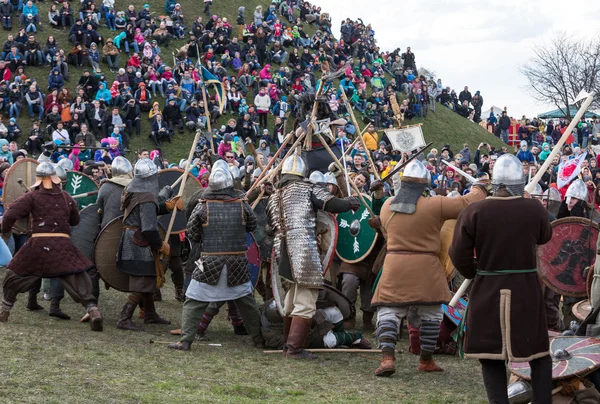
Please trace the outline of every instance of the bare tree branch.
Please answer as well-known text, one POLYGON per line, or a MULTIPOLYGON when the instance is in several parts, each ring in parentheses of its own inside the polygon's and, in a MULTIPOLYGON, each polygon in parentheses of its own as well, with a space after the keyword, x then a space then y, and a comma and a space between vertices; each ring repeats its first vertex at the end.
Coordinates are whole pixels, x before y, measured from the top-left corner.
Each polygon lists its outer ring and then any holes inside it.
MULTIPOLYGON (((592 40, 578 40, 564 34, 554 37, 549 43, 532 48, 533 56, 526 64, 520 66, 519 70, 527 79, 529 83, 526 91, 537 101, 553 104, 567 116, 571 116, 572 102, 581 90, 600 92, 600 37, 592 40)), ((600 102, 596 101, 593 107, 600 107, 600 102)), ((578 102, 574 105, 578 108, 582 104, 578 102)))

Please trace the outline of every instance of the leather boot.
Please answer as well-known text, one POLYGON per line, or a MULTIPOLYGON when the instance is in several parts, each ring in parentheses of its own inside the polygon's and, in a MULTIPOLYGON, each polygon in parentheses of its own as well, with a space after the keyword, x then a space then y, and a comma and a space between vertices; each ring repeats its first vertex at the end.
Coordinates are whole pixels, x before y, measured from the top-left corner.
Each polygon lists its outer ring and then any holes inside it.
POLYGON ((161 292, 159 288, 156 288, 153 297, 153 301, 162 301, 162 296, 161 292))
POLYGON ((181 284, 180 286, 175 286, 175 296, 176 300, 180 302, 184 302, 185 301, 185 297, 184 288, 181 284))
POLYGON ((52 300, 51 298, 51 303, 49 311, 49 316, 54 317, 65 320, 69 320, 72 318, 71 317, 62 311, 60 307, 60 300, 62 299, 54 298, 52 300))
POLYGON ((311 329, 312 319, 308 319, 296 316, 293 316, 289 334, 287 341, 287 351, 285 354, 285 358, 300 359, 316 359, 318 356, 304 349, 311 329))
POLYGON ((344 326, 344 330, 348 331, 350 330, 354 330, 356 325, 356 322, 354 318, 353 319, 348 321, 344 321, 343 326, 344 326))
POLYGON ((372 322, 374 316, 374 312, 369 312, 363 311, 363 331, 372 331, 376 330, 372 322))
POLYGON ((185 351, 190 351, 192 342, 183 341, 181 342, 177 342, 168 344, 167 347, 170 349, 185 351))
POLYGON ((418 369, 418 371, 423 372, 443 372, 443 369, 437 365, 437 364, 433 359, 427 360, 421 358, 419 362, 418 369))
POLYGON ((143 293, 142 297, 144 305, 144 324, 154 324, 171 325, 170 321, 162 318, 156 313, 154 302, 155 295, 148 293, 143 293))
POLYGON ((388 377, 392 376, 395 372, 395 357, 391 355, 384 354, 381 362, 379 366, 375 371, 375 375, 379 377, 388 377))
POLYGON ((356 342, 352 344, 351 348, 358 349, 363 349, 368 350, 372 349, 372 345, 371 342, 366 339, 362 338, 356 342))
POLYGON ((233 326, 234 331, 234 335, 248 335, 248 333, 244 325, 235 325, 237 326, 233 326))
POLYGON ((117 323, 117 328, 125 330, 136 331, 142 331, 143 327, 138 326, 132 321, 132 317, 134 313, 136 306, 128 302, 124 306, 121 312, 119 319, 117 323))
POLYGON ((0 323, 4 323, 8 322, 8 320, 10 312, 5 310, 0 309, 0 323))
POLYGON ((43 307, 37 303, 37 294, 30 292, 29 291, 28 297, 28 301, 26 306, 27 310, 32 311, 42 310, 45 308, 43 307))
POLYGON ((103 319, 99 310, 97 307, 94 307, 89 310, 90 318, 90 327, 92 331, 96 331, 99 332, 103 331, 103 319))
POLYGON ((283 331, 283 340, 284 342, 283 351, 284 357, 287 352, 288 349, 287 342, 289 335, 292 322, 292 317, 290 316, 285 316, 287 317, 283 317, 283 322, 284 326, 283 331))

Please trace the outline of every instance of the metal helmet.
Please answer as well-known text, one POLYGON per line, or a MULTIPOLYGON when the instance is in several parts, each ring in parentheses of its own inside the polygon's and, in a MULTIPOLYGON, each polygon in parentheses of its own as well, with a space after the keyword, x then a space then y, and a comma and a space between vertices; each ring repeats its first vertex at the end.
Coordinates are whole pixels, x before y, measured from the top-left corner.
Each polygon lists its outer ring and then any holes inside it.
POLYGON ((306 177, 307 171, 307 166, 303 158, 295 153, 290 156, 286 158, 283 162, 281 174, 283 175, 288 174, 295 175, 303 177, 306 177))
POLYGON ((509 154, 503 154, 495 162, 491 183, 493 187, 493 192, 496 193, 501 186, 504 186, 509 193, 514 196, 523 196, 524 190, 525 178, 520 160, 516 156, 509 154))
POLYGON ((36 169, 36 177, 41 178, 47 178, 51 177, 56 176, 56 170, 53 164, 52 164, 48 162, 44 162, 40 164, 39 164, 36 169))
POLYGON ((57 164, 55 167, 56 175, 61 181, 61 182, 65 183, 67 180, 67 171, 61 166, 57 164))
POLYGON ((229 166, 225 160, 219 159, 212 165, 212 168, 213 170, 219 168, 226 170, 229 170, 229 166))
POLYGON ((58 161, 57 165, 62 167, 65 171, 70 171, 74 170, 74 166, 73 161, 67 158, 64 158, 58 161))
POLYGON ((544 190, 543 196, 545 200, 547 196, 550 201, 561 202, 563 202, 559 191, 555 188, 550 188, 545 191, 544 190))
POLYGON ((532 385, 528 382, 523 380, 518 381, 510 384, 507 388, 508 399, 510 404, 525 404, 531 402, 533 395, 532 385))
POLYGON ((567 203, 570 203, 572 197, 583 201, 587 201, 588 197, 588 189, 585 183, 579 178, 572 182, 569 186, 565 195, 567 203))
POLYGON ((253 178, 257 178, 261 175, 262 171, 260 168, 255 168, 253 171, 252 176, 253 178))
POLYGON ((241 178, 241 172, 239 168, 237 166, 233 165, 234 166, 229 166, 229 171, 234 179, 238 179, 241 178))
POLYGON ((272 298, 271 301, 264 306, 264 312, 263 312, 267 320, 271 323, 279 324, 283 322, 283 319, 276 305, 275 301, 272 298))
POLYGON ((227 188, 233 187, 233 177, 229 170, 230 169, 224 169, 221 167, 217 167, 212 170, 209 176, 209 189, 213 191, 221 190, 227 188))
POLYGON ((113 176, 130 175, 132 174, 133 168, 132 164, 125 157, 121 156, 114 157, 111 167, 113 176))
POLYGON ((316 170, 312 172, 309 177, 309 181, 314 184, 321 184, 325 183, 325 176, 320 171, 316 170))
POLYGON ((240 169, 240 177, 244 177, 246 174, 246 167, 244 166, 243 165, 240 169))
POLYGON ((461 196, 459 192, 455 190, 454 190, 449 193, 448 193, 447 197, 452 198, 459 197, 461 196))
POLYGON ((426 167, 418 159, 414 159, 405 166, 404 171, 402 177, 426 179, 430 178, 430 174, 426 167))
POLYGON ((537 183, 534 188, 533 193, 532 191, 531 195, 539 196, 541 196, 543 195, 543 191, 541 186, 537 183))
POLYGON ((179 163, 179 168, 184 169, 185 169, 186 166, 188 162, 187 159, 181 159, 179 163))
POLYGON ((149 159, 145 158, 140 160, 135 164, 134 173, 134 177, 143 178, 147 178, 158 173, 158 169, 154 163, 149 159))
POLYGON ((324 182, 327 184, 338 186, 338 184, 336 180, 336 178, 333 173, 329 172, 328 172, 324 174, 324 182))

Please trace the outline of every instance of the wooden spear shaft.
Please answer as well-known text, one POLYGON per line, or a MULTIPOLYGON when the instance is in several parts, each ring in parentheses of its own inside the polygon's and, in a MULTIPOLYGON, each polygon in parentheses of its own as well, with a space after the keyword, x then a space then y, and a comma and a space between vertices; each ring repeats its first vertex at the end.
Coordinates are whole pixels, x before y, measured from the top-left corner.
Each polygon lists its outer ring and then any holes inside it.
MULTIPOLYGON (((260 185, 266 180, 267 172, 272 166, 274 164, 278 157, 284 150, 286 145, 290 142, 294 135, 291 132, 284 140, 284 141, 273 157, 270 160, 265 168, 257 179, 254 183, 246 193, 247 194, 253 191, 256 187, 260 185)), ((300 135, 290 148, 290 150, 294 149, 301 142, 305 135, 305 134, 300 135)))
MULTIPOLYGON (((378 217, 374 212, 362 194, 353 181, 349 181, 350 185, 357 194, 358 197, 369 213, 373 218, 378 217)), ((332 158, 334 162, 340 171, 344 172, 344 169, 337 159, 337 158, 323 137, 318 133, 317 136, 324 146, 325 148, 332 158)), ((381 233, 386 240, 387 238, 387 232, 382 226, 380 229, 381 233)))
MULTIPOLYGON (((320 348, 316 349, 305 349, 308 351, 314 353, 382 353, 383 351, 379 349, 347 349, 341 348, 335 349, 320 348)), ((266 354, 281 354, 284 350, 264 350, 263 353, 266 354)))
MULTIPOLYGON (((370 152, 362 136, 362 132, 358 137, 362 144, 366 154, 367 154, 368 160, 371 165, 373 173, 376 179, 379 180, 381 179, 378 173, 370 152)), ((350 104, 344 89, 340 84, 341 93, 346 107, 350 114, 351 119, 353 123, 357 130, 359 129, 353 110, 350 104)), ((370 127, 368 124, 366 128, 370 127)))

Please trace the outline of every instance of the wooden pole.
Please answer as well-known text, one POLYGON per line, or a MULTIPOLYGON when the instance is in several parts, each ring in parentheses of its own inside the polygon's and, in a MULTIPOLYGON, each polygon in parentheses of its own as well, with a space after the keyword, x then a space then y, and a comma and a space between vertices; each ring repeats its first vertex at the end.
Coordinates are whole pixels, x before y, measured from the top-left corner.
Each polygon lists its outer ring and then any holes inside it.
MULTIPOLYGON (((207 90, 208 91, 206 86, 204 82, 203 81, 203 86, 202 90, 203 100, 205 112, 206 122, 206 126, 208 130, 209 134, 209 139, 211 146, 211 151, 215 154, 217 150, 215 150, 214 145, 211 126, 210 119, 210 114, 209 112, 206 94, 207 90)), ((199 137, 193 145, 194 149, 199 137)), ((193 151, 192 154, 193 156, 193 151)))
MULTIPOLYGON (((382 353, 383 351, 379 349, 347 349, 341 348, 335 349, 320 348, 316 349, 305 349, 312 353, 382 353)), ((266 354, 279 354, 283 353, 283 350, 264 350, 263 353, 266 354)))
POLYGON ((307 129, 307 135, 305 139, 304 150, 312 150, 312 144, 313 120, 315 119, 318 108, 318 104, 317 99, 320 95, 324 86, 323 82, 321 82, 320 86, 319 86, 315 95, 315 99, 312 112, 309 121, 309 125, 307 129))
MULTIPOLYGON (((374 218, 378 217, 373 211, 371 207, 353 181, 349 181, 350 185, 357 194, 357 196, 361 201, 371 216, 374 218)), ((329 146, 326 142, 322 135, 318 134, 316 135, 324 146, 327 151, 330 155, 340 171, 344 172, 345 171, 343 167, 339 162, 329 146)), ((385 229, 381 226, 380 230, 384 238, 387 239, 387 233, 385 229)))
POLYGON ((540 180, 552 162, 554 158, 559 152, 575 127, 591 104, 594 98, 593 94, 588 94, 586 99, 572 120, 560 139, 554 147, 541 168, 539 168, 534 178, 526 185, 525 190, 529 194, 533 193, 535 186, 540 180))
MULTIPOLYGON (((367 155, 369 163, 371 164, 372 170, 374 175, 377 180, 381 180, 379 173, 378 173, 370 152, 361 134, 358 137, 360 140, 367 155)), ((350 114, 351 119, 358 132, 359 128, 352 108, 350 104, 344 89, 340 84, 340 86, 342 97, 347 108, 350 114)), ((372 124, 368 124, 366 128, 367 128, 372 124)))
MULTIPOLYGON (((270 160, 265 168, 261 173, 261 174, 250 188, 246 193, 247 195, 252 191, 258 186, 264 182, 267 172, 272 166, 284 149, 285 147, 293 137, 293 133, 290 133, 284 140, 280 147, 275 154, 270 160)), ((294 149, 300 142, 304 138, 305 134, 301 134, 297 139, 290 148, 290 150, 294 149)))

